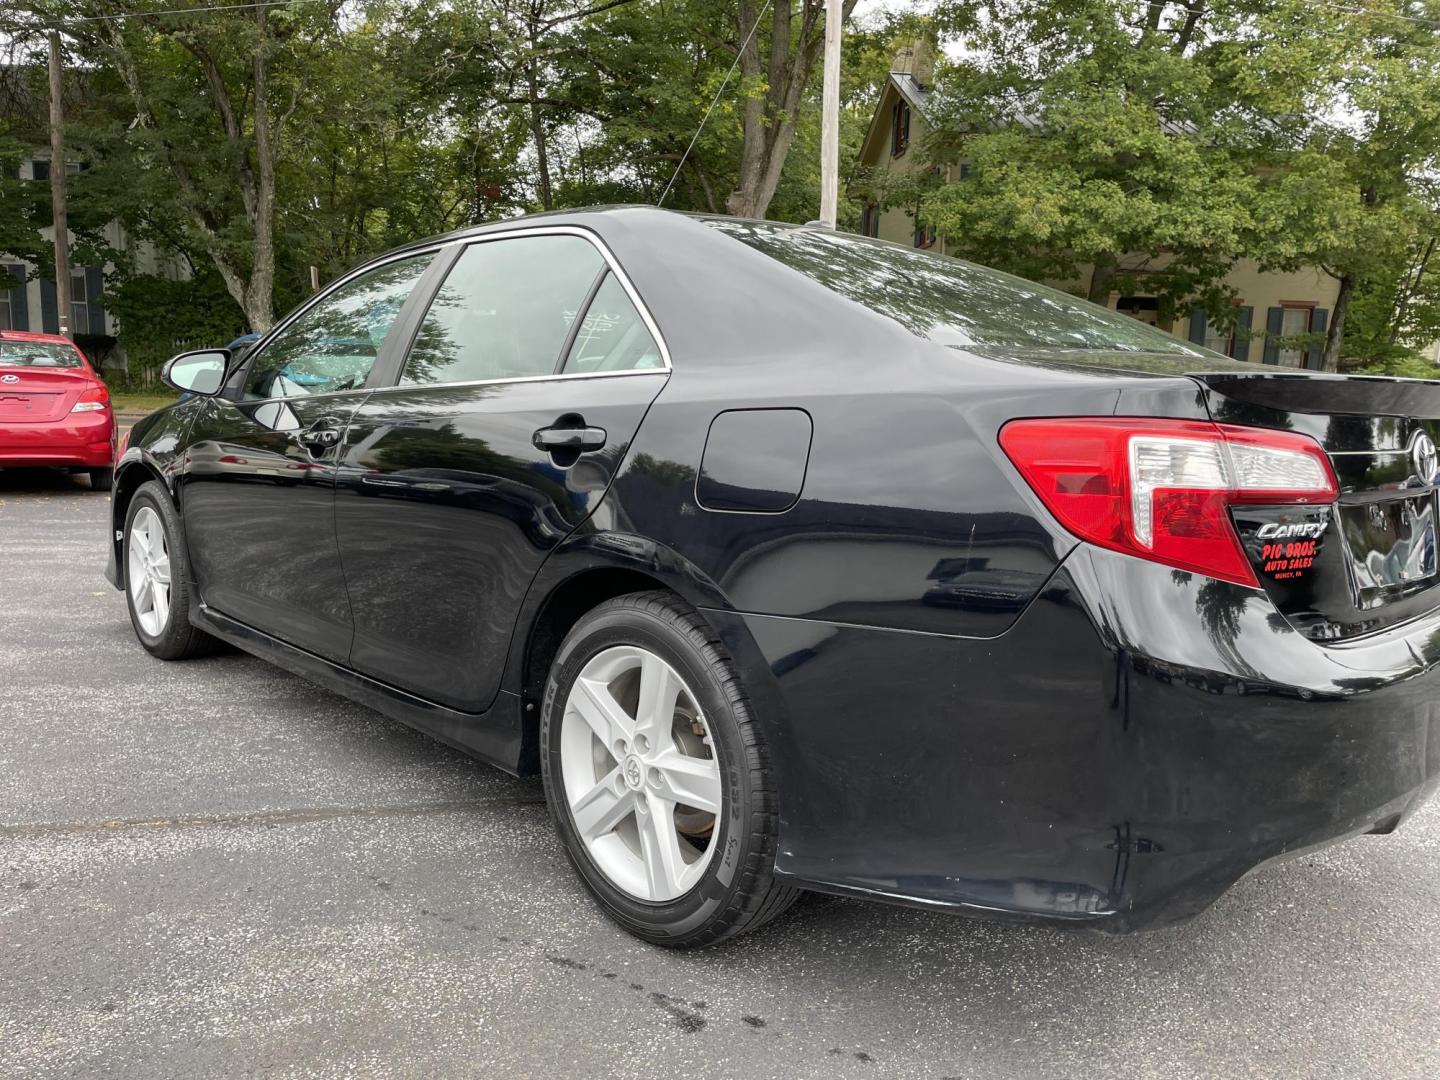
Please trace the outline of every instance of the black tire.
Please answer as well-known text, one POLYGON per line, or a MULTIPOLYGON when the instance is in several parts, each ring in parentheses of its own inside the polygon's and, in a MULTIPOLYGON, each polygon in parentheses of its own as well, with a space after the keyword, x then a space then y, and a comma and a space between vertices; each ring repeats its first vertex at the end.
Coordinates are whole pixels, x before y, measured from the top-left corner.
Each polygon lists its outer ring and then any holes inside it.
POLYGON ((153 480, 140 485, 127 508, 120 561, 121 571, 126 576, 125 593, 133 629, 142 646, 152 655, 165 660, 183 660, 211 654, 219 650, 221 643, 215 638, 194 627, 189 620, 191 589, 188 555, 179 518, 163 485, 153 480), (142 627, 136 612, 134 596, 128 577, 133 522, 142 509, 149 507, 157 514, 163 528, 170 566, 170 584, 167 617, 159 635, 151 635, 142 627))
POLYGON ((777 798, 763 732, 752 712, 737 672, 714 632, 695 611, 672 594, 656 591, 621 596, 603 603, 582 617, 563 641, 547 682, 540 729, 543 782, 554 825, 579 876, 606 914, 636 937, 660 945, 689 948, 708 945, 756 928, 788 909, 799 891, 776 883, 773 875, 778 829, 777 798), (683 678, 707 722, 722 777, 722 810, 711 843, 718 845, 707 869, 695 885, 676 900, 661 903, 638 900, 612 884, 590 856, 576 830, 564 793, 560 747, 561 719, 570 690, 585 664, 602 650, 618 645, 639 646, 662 657, 683 678))
POLYGON ((109 467, 93 468, 87 470, 91 488, 95 491, 108 492, 112 490, 113 484, 113 469, 109 467))

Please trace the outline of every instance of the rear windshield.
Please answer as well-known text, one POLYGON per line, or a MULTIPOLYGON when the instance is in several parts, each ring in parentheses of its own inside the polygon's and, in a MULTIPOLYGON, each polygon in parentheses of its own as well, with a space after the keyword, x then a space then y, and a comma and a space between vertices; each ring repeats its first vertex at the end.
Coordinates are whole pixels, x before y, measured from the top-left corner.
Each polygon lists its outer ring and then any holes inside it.
POLYGON ((814 228, 708 218, 705 223, 803 273, 844 296, 898 322, 920 336, 944 345, 961 347, 1050 348, 1161 353, 1198 357, 1211 355, 1164 332, 1068 294, 1010 275, 961 260, 871 239, 814 228))
POLYGON ((82 360, 72 347, 60 344, 0 340, 0 367, 71 368, 82 367, 82 360))

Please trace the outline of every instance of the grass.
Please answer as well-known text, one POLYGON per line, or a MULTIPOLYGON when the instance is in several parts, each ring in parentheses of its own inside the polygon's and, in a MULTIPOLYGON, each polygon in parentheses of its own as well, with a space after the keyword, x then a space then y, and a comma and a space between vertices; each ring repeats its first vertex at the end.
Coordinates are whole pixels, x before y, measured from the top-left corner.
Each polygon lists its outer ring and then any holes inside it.
POLYGON ((148 413, 173 403, 179 396, 172 392, 155 392, 111 391, 112 408, 117 412, 134 413, 148 413))

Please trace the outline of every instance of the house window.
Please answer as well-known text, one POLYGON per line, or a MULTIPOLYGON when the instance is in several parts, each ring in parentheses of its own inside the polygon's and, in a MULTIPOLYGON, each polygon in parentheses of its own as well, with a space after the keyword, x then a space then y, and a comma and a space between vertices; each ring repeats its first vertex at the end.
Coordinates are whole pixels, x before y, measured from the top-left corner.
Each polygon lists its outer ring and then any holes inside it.
POLYGON ((1158 326, 1158 301, 1156 297, 1136 296, 1122 296, 1116 301, 1116 311, 1151 326, 1158 326))
POLYGON ((917 218, 914 232, 913 243, 915 247, 923 249, 932 247, 937 239, 936 228, 932 225, 927 226, 917 218))
POLYGON ((87 276, 83 268, 70 273, 70 334, 81 334, 104 333, 103 325, 97 328, 91 326, 89 302, 87 291, 87 276))
POLYGON ((47 160, 36 160, 32 162, 32 178, 36 181, 48 181, 50 178, 50 162, 47 160))
POLYGON ((972 168, 969 162, 960 162, 958 166, 958 179, 962 181, 967 180, 972 176, 972 168))
POLYGON ((1207 319, 1204 335, 1203 345, 1209 349, 1230 356, 1234 357, 1234 333, 1231 328, 1217 323, 1212 319, 1207 319))
POLYGON ((17 278, 23 281, 23 269, 9 264, 0 264, 0 330, 28 330, 28 326, 20 325, 21 319, 14 293, 19 290, 9 287, 17 278))
POLYGON ((874 203, 867 203, 862 210, 861 233, 869 237, 879 237, 880 207, 874 203))
POLYGON ((911 110, 909 104, 903 101, 897 101, 892 111, 892 157, 897 157, 904 154, 909 144, 911 110))
MULTIPOLYGON (((1279 336, 1286 338, 1311 333, 1313 326, 1314 307, 1281 303, 1282 314, 1279 336)), ((1283 348, 1278 351, 1278 365, 1298 368, 1305 367, 1306 349, 1283 348)))

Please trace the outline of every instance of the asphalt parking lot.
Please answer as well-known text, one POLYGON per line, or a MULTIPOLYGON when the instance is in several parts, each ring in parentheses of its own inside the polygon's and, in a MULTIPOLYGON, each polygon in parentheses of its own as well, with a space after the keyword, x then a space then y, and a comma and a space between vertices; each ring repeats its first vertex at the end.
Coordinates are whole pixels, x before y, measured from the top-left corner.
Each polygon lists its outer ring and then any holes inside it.
POLYGON ((538 782, 513 780, 403 727, 241 654, 175 665, 152 660, 134 642, 122 599, 100 576, 108 500, 75 478, 0 472, 0 940, 0 1077, 408 1076, 463 1077, 1434 1077, 1440 1074, 1440 806, 1392 837, 1369 837, 1251 874, 1200 920, 1182 928, 1116 939, 815 898, 762 932, 712 951, 678 955, 634 942, 591 907, 552 836, 538 782))

